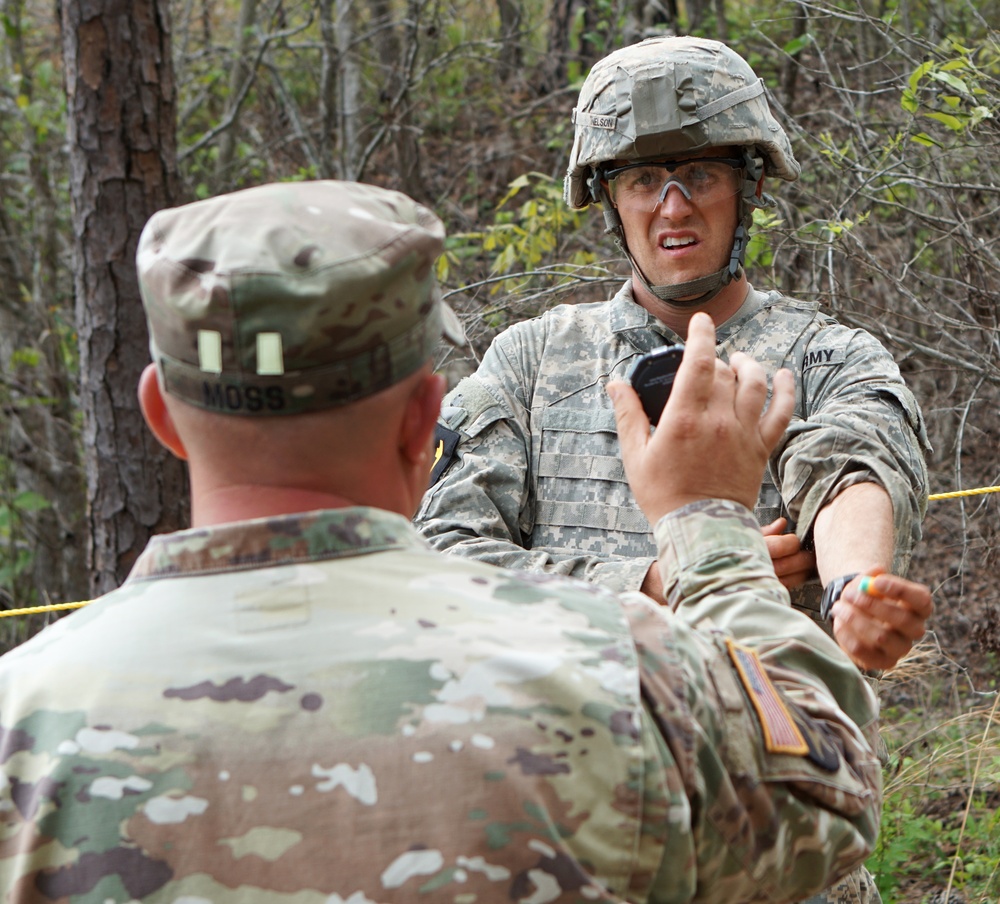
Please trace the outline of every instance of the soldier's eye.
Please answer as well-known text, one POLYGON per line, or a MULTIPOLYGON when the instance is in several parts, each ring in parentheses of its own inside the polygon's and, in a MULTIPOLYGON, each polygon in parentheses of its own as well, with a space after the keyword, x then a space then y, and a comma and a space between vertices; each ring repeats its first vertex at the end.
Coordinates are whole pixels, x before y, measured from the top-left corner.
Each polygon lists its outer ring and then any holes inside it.
POLYGON ((622 186, 628 190, 636 191, 653 188, 662 182, 662 173, 657 168, 649 167, 644 167, 627 171, 624 175, 625 182, 622 186))
POLYGON ((696 186, 704 187, 709 185, 718 178, 718 173, 716 168, 710 168, 707 166, 698 164, 690 166, 686 171, 682 177, 682 181, 692 187, 696 186))

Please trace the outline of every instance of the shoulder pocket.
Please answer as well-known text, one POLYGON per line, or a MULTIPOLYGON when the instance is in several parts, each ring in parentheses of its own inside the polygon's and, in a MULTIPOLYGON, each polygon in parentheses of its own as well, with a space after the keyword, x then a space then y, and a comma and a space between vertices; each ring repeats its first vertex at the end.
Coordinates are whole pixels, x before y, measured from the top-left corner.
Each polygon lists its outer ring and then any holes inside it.
POLYGON ((465 436, 475 436, 492 423, 504 415, 501 405, 489 390, 474 375, 462 379, 445 398, 442 404, 441 421, 446 427, 454 431, 461 430, 465 436))

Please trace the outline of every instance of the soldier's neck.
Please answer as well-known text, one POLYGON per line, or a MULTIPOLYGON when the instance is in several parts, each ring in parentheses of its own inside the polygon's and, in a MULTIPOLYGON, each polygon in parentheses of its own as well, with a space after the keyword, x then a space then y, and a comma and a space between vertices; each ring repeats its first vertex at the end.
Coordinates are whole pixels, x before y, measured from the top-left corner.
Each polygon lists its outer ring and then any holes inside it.
POLYGON ((710 315, 717 327, 723 324, 738 312, 746 299, 750 287, 745 274, 724 287, 716 296, 704 304, 695 306, 683 306, 659 299, 643 287, 637 279, 631 280, 634 300, 683 339, 686 339, 688 322, 693 314, 698 311, 704 311, 710 315))

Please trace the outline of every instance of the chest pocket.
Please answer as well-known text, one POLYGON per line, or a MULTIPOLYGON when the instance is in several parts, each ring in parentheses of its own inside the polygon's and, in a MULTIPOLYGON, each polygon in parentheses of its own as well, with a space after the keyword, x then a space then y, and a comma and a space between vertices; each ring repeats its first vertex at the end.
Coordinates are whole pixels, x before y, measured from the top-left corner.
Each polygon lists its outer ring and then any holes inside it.
POLYGON ((572 407, 561 405, 545 408, 540 413, 540 441, 538 447, 535 520, 530 536, 532 546, 601 555, 655 556, 655 546, 648 525, 627 484, 621 459, 613 409, 601 407, 601 401, 594 397, 587 399, 577 397, 572 400, 577 406, 590 401, 590 407, 572 407))

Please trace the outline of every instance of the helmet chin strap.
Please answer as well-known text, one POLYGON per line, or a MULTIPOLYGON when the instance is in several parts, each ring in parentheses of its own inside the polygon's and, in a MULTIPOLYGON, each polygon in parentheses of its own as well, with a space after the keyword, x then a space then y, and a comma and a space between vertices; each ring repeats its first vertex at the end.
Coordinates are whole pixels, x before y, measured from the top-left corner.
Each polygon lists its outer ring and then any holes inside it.
MULTIPOLYGON (((696 308, 712 300, 732 281, 741 277, 749 240, 749 229, 753 208, 776 206, 770 195, 756 196, 757 185, 762 173, 762 164, 745 148, 743 154, 746 164, 746 174, 741 192, 740 209, 740 220, 736 228, 728 265, 703 277, 677 284, 657 286, 652 284, 645 275, 627 246, 622 221, 599 174, 594 172, 589 181, 592 193, 602 205, 607 233, 614 235, 617 245, 629 261, 640 284, 659 300, 680 308, 696 308)), ((690 194, 682 183, 672 179, 665 184, 660 200, 661 204, 670 186, 676 186, 690 201, 690 194)))

